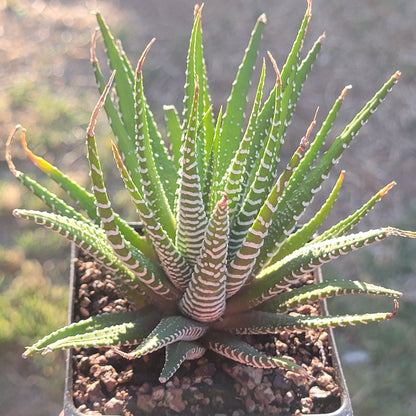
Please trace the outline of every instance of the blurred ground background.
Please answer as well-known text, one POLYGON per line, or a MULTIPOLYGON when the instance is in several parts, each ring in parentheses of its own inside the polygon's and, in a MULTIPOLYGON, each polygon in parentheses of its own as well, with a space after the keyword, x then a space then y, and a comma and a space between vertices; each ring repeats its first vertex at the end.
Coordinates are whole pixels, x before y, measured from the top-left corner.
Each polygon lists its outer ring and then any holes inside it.
MULTIPOLYGON (((73 178, 88 186, 84 141, 84 132, 97 96, 89 59, 89 41, 96 22, 90 11, 100 9, 134 63, 152 36, 158 37, 145 64, 146 92, 153 110, 162 125, 161 106, 172 103, 181 108, 185 61, 194 2, 189 0, 93 1, 0 0, 0 361, 0 408, 3 416, 57 415, 62 408, 63 354, 23 361, 20 357, 25 345, 65 322, 69 248, 65 242, 48 232, 12 218, 11 212, 14 207, 41 209, 42 205, 24 190, 8 171, 4 158, 4 143, 14 125, 19 122, 27 128, 29 143, 33 151, 44 156, 73 178)), ((332 139, 395 70, 401 69, 402 76, 398 85, 365 127, 335 170, 317 203, 323 198, 342 168, 348 170, 342 193, 331 220, 350 213, 392 179, 399 183, 364 222, 361 229, 387 225, 416 229, 416 26, 416 3, 411 0, 358 0, 342 1, 314 0, 312 20, 304 48, 305 52, 325 29, 327 37, 322 51, 306 84, 287 139, 285 156, 292 152, 313 116, 316 106, 320 106, 318 121, 322 120, 330 106, 345 85, 352 84, 338 121, 331 134, 332 139)), ((404 290, 399 317, 383 324, 337 330, 337 337, 356 416, 416 414, 416 334, 414 330, 416 306, 416 242, 393 239, 348 257, 324 269, 325 276, 367 280, 404 290)), ((253 25, 259 14, 266 11, 268 22, 264 34, 261 56, 269 49, 282 66, 306 7, 306 1, 228 0, 207 0, 203 15, 205 50, 211 90, 216 112, 225 101, 253 25)), ((351 298, 329 303, 332 311, 390 310, 392 306, 387 300, 351 298)), ((123 214, 134 220, 119 182, 113 182, 110 190, 116 205, 123 214)), ((15 163, 20 170, 35 172, 16 144, 14 148, 15 163)), ((102 116, 96 132, 103 142, 110 133, 102 116)), ((109 172, 114 167, 107 148, 104 165, 109 172)), ((274 79, 269 65, 269 82, 274 79)), ((48 183, 39 174, 41 183, 48 183)))

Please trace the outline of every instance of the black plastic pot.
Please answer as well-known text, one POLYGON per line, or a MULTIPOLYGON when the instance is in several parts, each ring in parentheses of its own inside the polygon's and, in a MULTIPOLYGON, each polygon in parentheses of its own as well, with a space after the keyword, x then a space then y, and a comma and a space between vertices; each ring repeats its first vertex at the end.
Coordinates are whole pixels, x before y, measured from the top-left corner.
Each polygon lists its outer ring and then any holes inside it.
MULTIPOLYGON (((335 343, 333 331, 331 329, 327 330, 329 336, 329 344, 332 354, 332 364, 335 370, 335 377, 341 391, 341 404, 339 409, 330 413, 326 413, 312 414, 315 416, 353 416, 353 412, 350 398, 345 379, 343 374, 339 355, 335 343)), ((84 416, 84 414, 77 411, 73 402, 73 377, 72 350, 67 350, 66 369, 65 387, 64 396, 64 416, 84 416)), ((71 251, 71 258, 69 296, 68 322, 73 322, 74 312, 74 305, 76 285, 75 263, 71 260, 76 257, 77 247, 72 244, 71 251)), ((320 302, 325 315, 328 314, 327 304, 325 300, 320 302)), ((321 269, 317 270, 317 280, 322 282, 322 276, 321 269)), ((292 416, 290 415, 281 415, 284 416, 292 416)), ((117 416, 119 415, 110 415, 117 416)))

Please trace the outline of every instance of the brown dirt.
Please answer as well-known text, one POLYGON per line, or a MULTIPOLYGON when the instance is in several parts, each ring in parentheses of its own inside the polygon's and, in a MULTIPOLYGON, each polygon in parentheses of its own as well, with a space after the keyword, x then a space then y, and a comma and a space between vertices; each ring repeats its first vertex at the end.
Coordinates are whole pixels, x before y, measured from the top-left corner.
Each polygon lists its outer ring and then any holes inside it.
MULTIPOLYGON (((74 377, 74 404, 78 410, 87 414, 120 414, 127 416, 151 413, 155 416, 172 416, 180 414, 203 416, 224 415, 243 416, 251 414, 309 414, 335 411, 340 405, 340 390, 333 377, 335 371, 331 365, 331 353, 328 347, 328 334, 324 331, 281 331, 277 336, 249 336, 245 339, 257 348, 269 354, 290 357, 305 368, 315 380, 308 380, 305 376, 273 369, 257 369, 236 363, 209 351, 199 360, 185 362, 173 377, 164 385, 157 380, 164 361, 164 353, 160 351, 139 359, 130 361, 123 358, 110 348, 83 348, 75 350, 73 359, 74 377)), ((80 256, 75 262, 78 282, 78 292, 75 308, 75 321, 98 313, 118 311, 131 309, 131 305, 121 296, 108 276, 103 273, 96 263, 80 256)), ((314 315, 318 314, 318 306, 304 306, 298 312, 314 315)), ((304 280, 310 280, 314 278, 309 275, 304 280)))

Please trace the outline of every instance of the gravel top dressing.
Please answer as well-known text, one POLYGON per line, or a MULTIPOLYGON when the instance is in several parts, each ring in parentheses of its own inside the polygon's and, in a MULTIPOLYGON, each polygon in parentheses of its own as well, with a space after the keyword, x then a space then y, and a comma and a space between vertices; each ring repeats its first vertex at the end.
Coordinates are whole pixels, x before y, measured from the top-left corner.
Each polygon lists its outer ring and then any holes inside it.
MULTIPOLYGON (((156 416, 185 415, 212 416, 225 416, 297 414, 309 414, 335 411, 340 405, 340 390, 333 377, 334 370, 331 364, 331 353, 328 347, 328 333, 323 330, 311 330, 293 331, 285 330, 274 336, 256 336, 256 342, 248 335, 245 340, 267 354, 290 357, 299 364, 306 366, 315 379, 308 379, 302 375, 289 372, 285 373, 277 369, 260 369, 239 364, 213 353, 208 353, 199 360, 185 362, 173 377, 165 384, 160 384, 158 378, 164 362, 164 351, 130 361, 123 358, 112 348, 95 348, 75 349, 73 361, 74 371, 74 390, 73 395, 75 407, 83 413, 93 415, 105 414, 129 416, 151 414, 156 416)), ((95 262, 81 256, 75 260, 78 284, 75 311, 75 321, 100 313, 128 310, 132 307, 120 294, 111 280, 106 276, 95 262)), ((301 314, 318 315, 317 306, 302 306, 301 314)), ((309 275, 304 278, 311 281, 313 276, 309 275)))

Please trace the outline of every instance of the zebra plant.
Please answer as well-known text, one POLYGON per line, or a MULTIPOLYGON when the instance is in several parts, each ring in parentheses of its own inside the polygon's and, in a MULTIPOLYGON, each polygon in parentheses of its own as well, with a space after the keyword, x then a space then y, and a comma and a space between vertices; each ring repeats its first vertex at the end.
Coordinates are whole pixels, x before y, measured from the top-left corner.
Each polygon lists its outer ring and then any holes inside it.
POLYGON ((297 222, 344 151, 399 78, 397 71, 358 113, 325 152, 320 152, 349 88, 342 90, 309 146, 316 120, 316 115, 287 165, 278 170, 280 151, 305 79, 320 50, 324 35, 320 36, 302 61, 300 53, 311 14, 309 3, 292 48, 281 71, 269 52, 275 85, 263 98, 266 64, 264 58, 254 102, 247 123, 243 123, 250 83, 266 18, 260 15, 253 30, 224 112, 221 107, 216 115, 211 103, 203 54, 201 20, 202 7, 196 6, 188 54, 183 111, 180 115, 174 106, 164 106, 167 137, 162 136, 146 100, 143 84, 144 62, 153 41, 146 47, 134 71, 119 42, 115 41, 101 14, 96 15, 112 71, 111 79, 106 83, 95 54, 96 32, 93 37, 91 61, 101 96, 92 114, 86 136, 92 194, 75 183, 55 167, 29 150, 23 128, 21 134, 22 147, 33 163, 59 185, 78 206, 77 210, 13 166, 10 149, 17 127, 8 140, 6 155, 10 170, 23 184, 46 203, 52 212, 16 209, 13 214, 51 229, 72 241, 103 265, 125 295, 136 307, 134 311, 98 315, 69 325, 54 332, 27 348, 24 356, 77 346, 115 346, 124 357, 133 359, 166 347, 166 361, 160 376, 160 383, 168 380, 185 360, 199 358, 208 349, 250 366, 305 372, 303 367, 283 357, 266 355, 247 343, 242 334, 275 334, 285 328, 323 328, 390 319, 397 313, 400 292, 356 281, 332 281, 300 285, 303 275, 342 255, 390 236, 416 237, 415 233, 390 227, 356 233, 349 232, 387 192, 395 183, 387 185, 350 216, 318 235, 318 230, 335 202, 344 177, 341 173, 326 201, 311 219, 302 226, 297 222), (114 212, 106 191, 94 130, 98 113, 103 106, 115 136, 112 147, 116 163, 144 230, 142 235, 114 212), (327 316, 310 316, 286 313, 301 305, 320 299, 353 293, 394 297, 394 312, 327 316), (135 348, 125 353, 118 348, 124 344, 135 344, 135 348), (114 85, 114 100, 108 94, 114 85))

